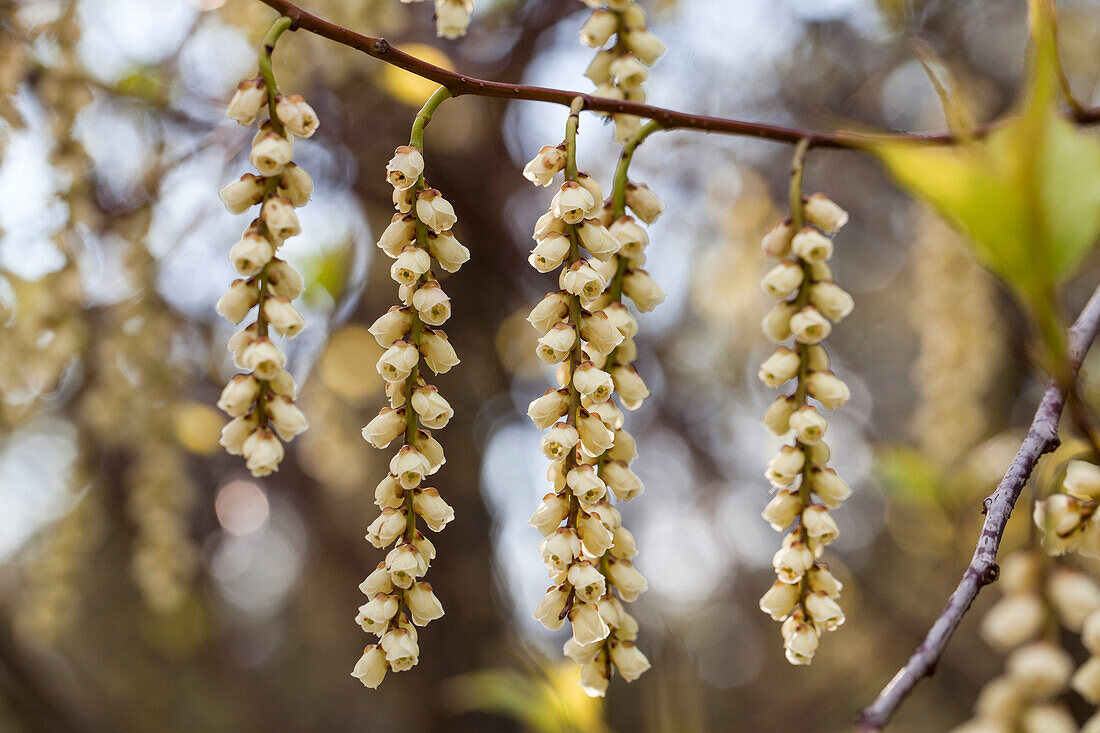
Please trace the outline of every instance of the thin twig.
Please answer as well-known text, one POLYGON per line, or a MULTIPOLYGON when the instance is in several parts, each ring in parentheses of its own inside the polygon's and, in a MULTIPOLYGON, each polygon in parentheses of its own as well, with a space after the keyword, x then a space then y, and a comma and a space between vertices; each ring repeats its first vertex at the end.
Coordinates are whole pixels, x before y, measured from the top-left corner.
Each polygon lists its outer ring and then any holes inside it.
MULTIPOLYGON (((734 119, 693 114, 634 102, 609 99, 573 91, 506 83, 475 78, 441 68, 396 49, 385 38, 362 35, 313 15, 288 0, 260 0, 265 4, 293 20, 292 30, 305 30, 364 53, 384 62, 446 87, 454 97, 465 95, 547 102, 568 106, 578 97, 583 98, 586 110, 629 114, 656 121, 665 129, 693 129, 709 132, 752 137, 793 144, 807 138, 810 147, 862 149, 883 136, 893 140, 946 144, 956 142, 958 137, 949 133, 927 134, 887 133, 882 135, 840 131, 830 132, 800 129, 734 119)), ((1073 109, 1069 116, 1076 123, 1086 125, 1100 123, 1100 107, 1073 109)), ((974 137, 982 137, 995 127, 997 123, 988 123, 969 132, 974 137)))
MULTIPOLYGON (((932 674, 951 636, 983 586, 996 580, 999 570, 995 561, 1002 535, 1017 500, 1039 458, 1058 447, 1058 423, 1066 401, 1065 391, 1052 381, 1045 391, 1023 443, 998 487, 983 503, 986 516, 972 560, 944 609, 906 664, 883 689, 874 702, 858 714, 859 733, 871 733, 882 730, 902 703, 921 679, 932 674)), ((1100 327, 1100 288, 1097 288, 1069 331, 1069 344, 1071 364, 1075 376, 1100 327)))

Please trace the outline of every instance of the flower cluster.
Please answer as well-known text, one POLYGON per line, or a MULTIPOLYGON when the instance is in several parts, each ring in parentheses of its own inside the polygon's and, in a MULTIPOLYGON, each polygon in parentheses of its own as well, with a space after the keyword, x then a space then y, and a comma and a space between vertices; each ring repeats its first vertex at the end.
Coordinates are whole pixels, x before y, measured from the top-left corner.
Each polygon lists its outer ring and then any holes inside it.
POLYGON ((469 252, 450 232, 457 219, 451 204, 424 180, 424 158, 419 147, 401 146, 387 166, 387 176, 394 189, 393 199, 397 212, 377 244, 393 260, 390 275, 398 284, 402 305, 394 306, 369 329, 385 350, 376 365, 385 382, 389 403, 363 430, 364 439, 381 450, 400 437, 403 444, 389 463, 389 473, 376 487, 375 502, 382 511, 367 529, 367 539, 378 549, 395 545, 360 587, 367 598, 356 619, 363 629, 380 637, 379 643, 367 646, 352 674, 368 687, 377 688, 387 671, 402 672, 417 664, 419 652, 416 629, 443 615, 443 608, 427 582, 419 581, 435 556, 434 546, 417 528, 418 516, 431 531, 440 532, 454 517, 453 511, 436 489, 421 486, 425 478, 437 472, 446 460, 441 446, 425 428, 442 429, 454 414, 446 399, 421 377, 421 360, 436 375, 447 372, 459 361, 441 326, 451 316, 450 302, 432 270, 433 259, 443 271, 454 272, 469 259, 469 252))
POLYGON ((232 455, 243 455, 253 476, 262 477, 276 471, 284 456, 283 441, 290 441, 309 426, 304 415, 294 402, 296 386, 286 368, 286 354, 270 339, 270 329, 287 338, 297 335, 306 323, 291 303, 304 289, 301 275, 276 253, 285 239, 301 232, 295 208, 306 204, 314 187, 308 173, 291 161, 294 137, 310 137, 320 124, 314 110, 298 95, 283 95, 262 77, 242 81, 225 114, 244 126, 253 124, 265 106, 271 116, 261 124, 252 142, 250 159, 259 174, 246 174, 219 192, 230 213, 241 214, 260 204, 260 216, 253 220, 228 255, 240 278, 234 281, 217 303, 217 311, 233 324, 239 324, 256 308, 256 320, 230 339, 229 346, 237 366, 248 372, 234 376, 225 387, 217 405, 233 419, 222 430, 221 445, 232 455))
POLYGON ((762 365, 757 376, 769 387, 777 388, 794 379, 795 392, 777 398, 763 417, 764 426, 776 436, 794 436, 769 463, 766 475, 776 492, 762 514, 777 532, 795 523, 772 562, 778 579, 760 600, 760 608, 781 623, 787 660, 793 664, 810 664, 823 632, 837 628, 846 618, 837 602, 842 586, 819 559, 823 551, 838 535, 838 527, 829 512, 848 497, 851 489, 826 465, 831 453, 824 441, 827 419, 808 400, 812 398, 829 411, 849 401, 849 387, 829 370, 829 360, 821 341, 830 334, 831 325, 851 313, 852 297, 833 282, 828 262, 834 249, 831 235, 847 222, 847 213, 824 196, 818 193, 803 201, 799 192, 790 219, 779 222, 763 241, 765 254, 781 261, 763 277, 762 288, 778 302, 763 320, 764 333, 778 344, 793 338, 793 347, 781 346, 762 365))
MULTIPOLYGON (((1001 565, 1000 584, 1005 595, 988 610, 982 620, 981 635, 991 646, 1007 654, 1005 673, 986 684, 976 701, 974 718, 954 729, 955 733, 1013 730, 1054 732, 1079 730, 1070 711, 1058 698, 1070 687, 1095 706, 1100 700, 1100 657, 1095 656, 1075 671, 1073 658, 1059 643, 1059 625, 1070 632, 1080 633, 1083 644, 1093 656, 1100 653, 1100 590, 1090 578, 1068 567, 1051 568, 1042 553, 1024 550, 1009 555, 1001 565)), ((1100 716, 1094 716, 1082 730, 1100 730, 1100 716)))
MULTIPOLYGON (((596 85, 593 95, 611 99, 645 103, 646 94, 642 86, 648 79, 649 69, 665 51, 664 43, 647 28, 645 11, 632 0, 581 0, 594 9, 580 31, 581 42, 588 47, 599 49, 584 74, 596 85)), ((625 143, 636 135, 641 126, 640 119, 633 115, 613 114, 616 141, 625 143)))
MULTIPOLYGON (((438 37, 452 40, 466 35, 470 18, 474 11, 474 5, 473 0, 434 0, 434 4, 437 34, 438 37)), ((421 2, 426 0, 400 0, 404 3, 421 2)))
MULTIPOLYGON (((648 240, 644 231, 625 216, 607 226, 602 191, 592 177, 575 169, 576 108, 564 144, 545 148, 526 167, 525 176, 544 187, 563 169, 565 179, 546 212, 536 224, 530 264, 541 273, 559 271, 560 290, 546 295, 527 318, 541 334, 536 354, 548 365, 557 365, 557 388, 530 403, 528 415, 545 434, 539 447, 551 462, 547 475, 553 490, 544 497, 529 522, 545 536, 539 551, 553 582, 533 616, 551 630, 559 629, 568 617, 573 632, 563 652, 581 666, 581 686, 590 696, 604 695, 614 666, 627 681, 636 680, 650 665, 635 643, 639 626, 622 604, 634 601, 648 586, 632 563, 636 544, 610 497, 626 502, 644 491, 642 481, 628 468, 635 456, 634 440, 623 428, 623 414, 611 396, 617 392, 624 408, 637 409, 650 392, 630 362, 635 358, 636 321, 620 300, 624 290, 643 311, 653 308, 664 296, 644 271, 634 267, 644 260, 643 251, 648 240), (581 256, 582 246, 591 258, 581 256)), ((646 189, 634 199, 651 222, 660 205, 646 189)))
POLYGON ((1095 513, 1100 501, 1100 467, 1083 460, 1073 460, 1068 463, 1063 484, 1064 493, 1054 493, 1034 505, 1034 521, 1041 532, 1042 543, 1048 554, 1057 555, 1073 552, 1092 559, 1100 559, 1100 520, 1095 513))

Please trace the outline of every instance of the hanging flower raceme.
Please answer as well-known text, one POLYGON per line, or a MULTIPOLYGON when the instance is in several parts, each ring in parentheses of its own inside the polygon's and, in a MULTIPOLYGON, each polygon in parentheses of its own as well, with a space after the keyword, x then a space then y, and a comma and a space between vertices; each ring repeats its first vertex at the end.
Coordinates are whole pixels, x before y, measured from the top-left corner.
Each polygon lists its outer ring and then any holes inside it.
MULTIPOLYGON (((580 31, 580 40, 584 45, 599 49, 584 74, 596 85, 594 95, 610 99, 644 103, 647 97, 643 87, 649 76, 649 69, 665 51, 665 45, 647 28, 645 11, 632 0, 581 0, 594 9, 580 31)), ((641 129, 641 120, 633 115, 613 114, 616 141, 625 143, 634 137, 641 129)))
MULTIPOLYGON (((291 161, 294 137, 310 137, 319 125, 315 112, 299 95, 280 95, 270 68, 270 50, 261 55, 263 76, 241 82, 226 114, 241 124, 252 125, 266 106, 271 116, 261 123, 252 143, 250 159, 258 174, 247 173, 221 190, 220 196, 231 213, 240 214, 259 204, 260 212, 231 249, 228 257, 241 278, 234 281, 217 303, 217 311, 233 324, 240 324, 255 309, 256 319, 228 341, 237 366, 246 371, 229 380, 217 405, 233 418, 222 431, 221 444, 232 455, 244 455, 248 469, 258 478, 276 471, 284 456, 283 441, 289 441, 307 428, 309 423, 294 402, 296 386, 286 367, 286 354, 271 340, 272 331, 289 339, 305 328, 305 321, 291 303, 303 291, 303 279, 295 269, 276 255, 284 240, 301 232, 295 208, 306 204, 314 187, 308 174, 291 161)), ((289 18, 279 19, 264 44, 271 50, 279 34, 289 26, 289 18)))
POLYGON ((800 147, 792 191, 792 217, 779 223, 763 240, 764 252, 780 262, 763 277, 762 288, 778 302, 763 320, 764 333, 777 344, 794 340, 792 345, 782 345, 762 365, 757 376, 768 386, 776 389, 793 380, 794 392, 777 398, 764 416, 763 425, 775 435, 793 437, 769 463, 766 476, 776 491, 762 514, 777 532, 792 527, 772 561, 778 579, 760 600, 760 608, 781 623, 787 659, 793 664, 810 664, 823 632, 837 628, 846 618, 838 603, 841 586, 820 558, 825 547, 836 539, 839 529, 829 513, 851 494, 847 485, 827 464, 831 453, 824 441, 828 421, 809 400, 830 411, 849 401, 849 388, 829 370, 829 359, 821 343, 833 326, 852 311, 852 298, 833 282, 828 262, 834 248, 831 236, 848 220, 845 211, 819 193, 804 201, 801 194, 801 162, 806 146, 800 147))
POLYGON ((556 365, 558 386, 532 402, 527 413, 544 434, 540 449, 551 462, 547 475, 553 489, 543 499, 529 522, 545 536, 539 551, 548 568, 552 584, 533 615, 549 629, 558 630, 568 618, 573 632, 563 651, 581 666, 581 685, 589 695, 604 695, 614 667, 629 682, 649 668, 649 662, 635 644, 639 625, 623 606, 646 590, 646 581, 631 563, 636 551, 633 535, 625 528, 612 500, 629 500, 643 491, 642 481, 628 468, 635 455, 633 439, 623 429, 623 415, 611 396, 618 391, 624 405, 634 410, 649 392, 629 363, 635 352, 632 339, 637 323, 622 304, 605 293, 616 275, 623 243, 601 220, 603 193, 591 177, 575 168, 575 139, 580 106, 575 104, 567 126, 567 139, 560 147, 544 148, 527 167, 526 176, 538 185, 549 186, 558 171, 564 171, 564 181, 534 229, 535 243, 528 262, 541 273, 557 272, 560 290, 550 293, 533 309, 528 319, 541 335, 536 354, 548 365, 556 365))
MULTIPOLYGON (((981 635, 990 646, 1007 655, 1004 673, 987 683, 979 694, 972 719, 954 729, 953 733, 974 733, 991 730, 1018 730, 1038 733, 1078 730, 1074 717, 1060 698, 1070 687, 1093 705, 1100 703, 1100 657, 1094 656, 1074 672, 1074 658, 1062 646, 1063 631, 1079 634, 1086 649, 1093 655, 1100 653, 1100 590, 1088 576, 1072 568, 1055 566, 1037 550, 1022 550, 1009 555, 1001 565, 999 586, 1005 595, 986 612, 982 620, 981 635)), ((1095 716, 1081 730, 1095 730, 1100 724, 1100 716, 1095 716)))
POLYGON ((402 672, 418 663, 417 628, 443 615, 443 609, 428 583, 421 580, 435 554, 434 546, 417 527, 417 520, 436 533, 454 518, 454 512, 435 488, 422 486, 426 478, 436 473, 445 461, 443 449, 429 431, 444 428, 454 414, 447 400, 423 378, 422 364, 436 375, 449 371, 459 361, 441 326, 450 318, 450 303, 433 270, 433 261, 443 271, 454 272, 469 259, 469 253, 450 230, 457 220, 452 206, 424 180, 423 128, 437 105, 450 94, 440 89, 417 117, 410 145, 399 147, 387 167, 387 177, 394 189, 395 215, 377 244, 393 261, 390 272, 402 300, 374 323, 370 330, 384 351, 376 367, 385 382, 389 403, 363 430, 363 437, 376 448, 385 448, 398 439, 403 443, 389 462, 389 473, 376 487, 375 502, 382 511, 367 529, 367 539, 378 549, 392 546, 385 558, 359 587, 368 598, 356 619, 363 629, 380 637, 378 643, 367 646, 352 674, 368 687, 377 688, 387 671, 402 672))

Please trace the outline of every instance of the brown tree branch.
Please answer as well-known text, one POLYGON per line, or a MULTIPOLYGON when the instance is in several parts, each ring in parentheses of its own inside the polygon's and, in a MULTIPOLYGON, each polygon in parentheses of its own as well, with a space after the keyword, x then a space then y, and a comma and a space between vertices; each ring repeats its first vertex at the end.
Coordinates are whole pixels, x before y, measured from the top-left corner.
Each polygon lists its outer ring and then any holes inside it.
MULTIPOLYGON (((985 519, 972 560, 944 609, 906 664, 883 689, 874 702, 858 714, 859 733, 871 733, 882 730, 902 703, 921 679, 932 674, 951 636, 982 587, 996 580, 999 570, 995 561, 1002 535, 1018 497, 1040 457, 1058 446, 1058 423, 1066 401, 1066 392, 1052 381, 1045 391, 1023 443, 998 487, 984 502, 985 519)), ((1070 358, 1075 376, 1100 327, 1100 287, 1089 300, 1069 331, 1070 358)))
MULTIPOLYGON (((362 52, 382 61, 444 86, 456 97, 463 95, 548 102, 568 106, 578 97, 583 97, 586 110, 630 114, 656 121, 665 129, 693 129, 702 131, 759 138, 783 143, 796 144, 799 140, 808 139, 811 147, 861 149, 882 135, 840 131, 831 132, 799 129, 763 123, 693 114, 634 102, 608 99, 580 92, 483 80, 441 68, 396 49, 385 38, 365 36, 312 15, 288 0, 260 0, 265 4, 293 20, 292 30, 302 29, 362 52)), ((926 134, 883 133, 893 140, 934 143, 952 143, 958 139, 951 133, 926 134)), ((1083 125, 1100 123, 1100 107, 1071 110, 1069 116, 1075 123, 1083 125)), ((976 138, 986 135, 998 123, 988 123, 971 132, 976 138)))

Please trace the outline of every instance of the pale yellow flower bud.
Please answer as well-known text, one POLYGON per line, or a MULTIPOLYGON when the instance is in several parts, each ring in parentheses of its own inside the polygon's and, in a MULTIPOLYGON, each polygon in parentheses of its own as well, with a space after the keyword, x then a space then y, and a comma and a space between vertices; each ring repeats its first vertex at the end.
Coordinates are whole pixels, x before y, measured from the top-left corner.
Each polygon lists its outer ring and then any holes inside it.
POLYGON ((537 620, 550 630, 560 629, 564 621, 563 611, 569 595, 564 585, 550 588, 537 605, 532 617, 537 620))
POLYGON ((811 406, 807 405, 794 412, 789 421, 790 429, 795 431, 797 440, 801 443, 809 445, 818 444, 823 438, 828 425, 826 419, 811 406))
POLYGON ((639 477, 627 467, 626 463, 621 461, 609 461, 604 463, 601 473, 603 479, 619 501, 629 501, 644 492, 644 485, 639 477))
POLYGON ((598 85, 612 81, 610 68, 611 64, 618 56, 612 49, 598 51, 590 62, 584 74, 593 84, 598 85))
POLYGON ((1079 499, 1090 501, 1096 501, 1100 496, 1100 466, 1081 460, 1073 460, 1068 464, 1064 481, 1064 489, 1070 494, 1079 499))
POLYGON ((589 360, 579 365, 573 373, 572 384, 583 396, 597 403, 607 400, 615 390, 615 385, 610 374, 599 369, 589 360))
POLYGON ((232 282, 229 288, 218 300, 216 304, 216 311, 230 322, 234 324, 240 323, 258 302, 259 292, 256 281, 239 279, 232 282))
POLYGON ((544 455, 552 460, 558 460, 567 456, 569 451, 579 442, 579 434, 577 428, 564 422, 557 422, 541 440, 540 447, 544 455))
POLYGON ((366 538, 374 547, 381 548, 389 545, 401 536, 406 528, 406 513, 404 508, 387 508, 382 509, 381 513, 367 528, 366 538))
POLYGON ((272 131, 265 132, 261 131, 253 141, 249 160, 262 176, 271 176, 280 174, 285 166, 290 162, 293 154, 293 147, 290 139, 282 136, 272 131))
POLYGON ((762 331, 767 338, 776 343, 780 343, 790 338, 792 334, 791 325, 792 318, 798 311, 798 306, 794 303, 782 302, 774 305, 765 316, 761 324, 762 331))
POLYGON ((768 296, 775 299, 783 299, 795 292, 801 284, 804 276, 802 268, 796 261, 784 260, 772 268, 763 278, 761 282, 761 287, 768 296))
POLYGON ((637 552, 635 538, 625 527, 619 526, 613 530, 613 543, 610 549, 611 554, 618 559, 631 559, 636 556, 637 552))
POLYGON ((775 581, 772 586, 761 598, 759 602, 760 610, 770 615, 773 620, 781 621, 787 617, 799 602, 801 593, 799 585, 775 581))
POLYGON ((307 138, 312 136, 319 126, 319 119, 312 108, 301 95, 280 95, 276 101, 275 113, 280 122, 293 134, 299 137, 307 138))
POLYGON ((378 645, 370 645, 364 649, 364 653, 357 662, 351 675, 360 680, 365 687, 375 689, 381 684, 389 667, 384 653, 378 645))
POLYGON ((806 665, 810 664, 820 641, 818 634, 814 627, 799 620, 797 613, 789 618, 783 623, 782 628, 786 657, 791 664, 798 665, 806 665))
POLYGON ((397 341, 390 345, 378 360, 376 369, 386 382, 396 382, 405 380, 419 361, 419 354, 415 345, 405 341, 397 341))
POLYGON ((567 224, 574 225, 583 221, 588 211, 594 207, 596 202, 591 193, 576 181, 565 181, 552 199, 550 210, 554 217, 561 220, 567 224))
POLYGON ((309 425, 308 420, 305 415, 294 403, 290 397, 278 395, 273 395, 268 398, 265 406, 273 426, 281 439, 288 442, 307 429, 309 425))
POLYGON ((785 347, 780 347, 762 364, 758 372, 758 378, 768 387, 777 388, 790 379, 797 375, 800 367, 801 361, 797 352, 785 347))
POLYGON ((666 50, 665 44, 654 34, 642 26, 641 28, 628 28, 620 34, 620 37, 630 51, 645 65, 652 66, 666 50))
POLYGON ((1084 574, 1075 570, 1061 568, 1054 572, 1049 582, 1048 591, 1050 600, 1058 613, 1063 626, 1072 631, 1079 631, 1088 617, 1100 607, 1100 589, 1092 579, 1084 574))
POLYGON ((245 277, 251 277, 260 273, 265 265, 271 260, 274 254, 274 247, 269 241, 253 229, 249 229, 231 249, 229 255, 230 262, 238 273, 245 277))
POLYGON ((533 308, 527 319, 538 332, 546 333, 557 323, 567 316, 569 308, 569 302, 568 295, 564 292, 555 292, 547 295, 533 308))
POLYGON ((258 417, 252 413, 247 414, 236 417, 224 426, 221 433, 219 444, 231 455, 242 455, 245 441, 258 426, 258 417))
POLYGON ((1062 691, 1068 682, 1073 671, 1073 660, 1067 652, 1051 642, 1040 641, 1030 644, 1015 651, 1007 658, 1005 666, 1007 675, 1026 687, 1029 693, 1036 697, 1045 697, 1055 695, 1062 691))
POLYGON ((460 362, 453 347, 442 330, 434 330, 426 329, 421 336, 420 352, 429 368, 437 375, 445 373, 460 362))
POLYGON ((814 371, 807 377, 807 390, 809 394, 820 402, 825 409, 830 410, 835 409, 847 403, 850 398, 850 390, 846 384, 829 371, 814 371))
POLYGON ((524 177, 536 185, 544 187, 549 186, 555 174, 564 168, 566 161, 566 152, 564 144, 557 146, 543 146, 537 155, 524 167, 523 172, 524 177))
POLYGON ((578 416, 577 425, 582 451, 587 452, 589 456, 595 457, 601 454, 612 446, 614 442, 614 433, 600 419, 597 415, 593 415, 581 408, 578 416))
POLYGON ((601 500, 606 495, 607 487, 603 480, 598 476, 594 466, 588 465, 580 465, 570 470, 567 475, 567 484, 574 495, 586 506, 590 506, 601 500))
POLYGON ((287 297, 292 300, 296 299, 302 292, 304 288, 304 283, 301 275, 285 261, 274 258, 267 267, 267 279, 269 293, 273 296, 287 297))
POLYGON ((559 363, 568 357, 576 342, 577 337, 575 327, 566 323, 560 322, 554 324, 543 336, 538 339, 537 355, 547 364, 559 363))
POLYGON ((245 126, 253 124, 262 108, 267 104, 268 100, 266 86, 261 76, 250 79, 242 80, 239 84, 225 111, 226 116, 245 126))
POLYGON ((833 251, 833 241, 815 229, 806 226, 794 236, 791 243, 792 250, 800 259, 813 263, 824 262, 831 258, 833 251))
POLYGON ((1047 613, 1043 601, 1039 596, 1029 593, 1009 595, 1002 598, 986 612, 981 621, 980 633, 983 639, 992 646, 1002 651, 1010 650, 1030 640, 1039 634, 1047 621, 1047 613))
POLYGON ((626 682, 634 681, 650 668, 650 663, 641 651, 630 641, 619 641, 611 645, 610 656, 612 661, 626 682))
POLYGON ((253 476, 258 477, 266 476, 276 471, 284 456, 284 449, 282 444, 270 429, 263 428, 253 431, 245 440, 241 451, 246 460, 246 466, 253 476))
POLYGON ((626 273, 623 279, 623 293, 633 301, 638 310, 648 313, 665 300, 666 295, 644 269, 632 269, 626 273))
POLYGON ((791 584, 797 583, 814 563, 814 558, 813 554, 806 544, 799 541, 795 541, 780 549, 773 557, 773 567, 780 582, 791 584))
POLYGON ((607 654, 602 650, 597 653, 597 658, 581 667, 579 684, 583 692, 590 697, 596 698, 605 696, 610 680, 610 674, 607 662, 607 654))
POLYGON ((456 239, 450 231, 427 233, 427 245, 429 253, 436 259, 443 270, 453 273, 458 271, 470 258, 470 251, 456 239))
POLYGON ((263 195, 265 183, 265 179, 250 173, 242 175, 240 179, 229 184, 219 190, 219 195, 228 210, 233 214, 242 214, 252 206, 261 202, 263 195))
POLYGON ((576 228, 582 244, 592 256, 602 261, 607 261, 620 250, 621 244, 618 240, 598 219, 590 218, 582 221, 576 228))
POLYGON ((425 323, 432 326, 439 326, 448 320, 451 314, 451 310, 449 298, 436 281, 430 281, 425 283, 416 290, 412 298, 412 306, 417 310, 421 320, 425 323))
POLYGON ((790 419, 798 407, 798 403, 793 396, 779 396, 765 412, 762 421, 765 428, 774 435, 779 436, 785 435, 791 430, 790 419))
POLYGON ((286 355, 267 338, 260 338, 252 342, 249 346, 245 348, 242 357, 243 366, 254 374, 256 378, 266 381, 272 379, 285 368, 286 360, 286 355))
POLYGON ((437 37, 453 40, 463 36, 466 34, 473 8, 472 0, 435 0, 437 37))
POLYGON ((444 428, 454 414, 452 407, 438 392, 436 387, 429 385, 415 388, 412 393, 411 404, 420 419, 421 424, 430 429, 439 429, 444 428))
POLYGON ((851 295, 831 281, 815 282, 810 288, 809 295, 810 303, 823 313, 827 317, 834 322, 838 322, 850 314, 855 306, 851 295))
POLYGON ((391 460, 389 466, 390 473, 394 475, 404 489, 409 490, 416 488, 430 471, 430 464, 427 458, 415 448, 405 444, 391 460))
POLYGON ((382 408, 378 415, 369 422, 362 430, 363 438, 376 448, 382 449, 386 447, 395 439, 405 433, 407 423, 404 410, 396 410, 389 408, 382 408))
POLYGON ((554 532, 565 519, 569 512, 569 501, 566 497, 554 494, 546 494, 527 523, 536 528, 545 536, 554 532))
POLYGON ((592 213, 600 209, 604 198, 601 188, 595 178, 584 172, 578 172, 576 182, 591 195, 594 202, 592 206, 587 209, 586 213, 592 213))
POLYGON ((393 585, 399 588, 408 589, 426 569, 426 564, 423 558, 414 545, 406 543, 393 548, 387 555, 385 561, 385 566, 393 585))
POLYGON ((805 608, 810 618, 816 626, 831 631, 836 629, 845 622, 845 616, 839 605, 824 591, 818 591, 807 594, 805 601, 805 608))
POLYGON ((810 476, 811 488, 827 507, 834 508, 838 506, 851 495, 851 490, 847 485, 836 473, 833 469, 823 469, 815 467, 811 472, 810 476))
POLYGON ((642 593, 648 589, 648 584, 644 577, 637 571, 629 560, 612 559, 608 564, 607 574, 610 581, 617 589, 620 596, 624 601, 633 602, 642 593))
POLYGON ((397 628, 387 631, 381 638, 380 645, 385 653, 387 663, 394 672, 406 671, 417 664, 419 649, 415 635, 410 629, 397 628))
POLYGON ((782 531, 791 524, 800 513, 802 508, 802 503, 797 490, 780 490, 768 503, 762 513, 762 517, 777 531, 782 531))
POLYGON ((292 202, 288 198, 280 196, 270 196, 264 200, 261 210, 261 217, 270 234, 280 241, 300 233, 301 229, 299 221, 292 202))
POLYGON ((538 241, 528 257, 528 261, 534 269, 541 273, 547 273, 552 271, 562 264, 563 260, 568 256, 571 245, 570 240, 562 235, 552 234, 538 241))
POLYGON ((423 274, 430 269, 430 257, 427 251, 414 245, 407 245, 402 250, 391 266, 390 273, 393 280, 399 284, 411 285, 417 282, 423 274))
POLYGON ((593 48, 602 47, 618 29, 618 19, 615 14, 606 10, 596 10, 589 17, 582 26, 580 33, 580 41, 583 45, 593 48))
POLYGON ((817 344, 829 335, 831 331, 831 324, 814 306, 806 306, 790 317, 790 330, 798 342, 806 344, 817 344))
POLYGON ((789 221, 779 221, 767 235, 762 240, 762 250, 766 256, 777 259, 785 257, 790 253, 792 240, 794 233, 793 229, 789 221))
POLYGON ((782 446, 779 453, 769 461, 765 475, 772 484, 778 487, 784 487, 790 485, 798 477, 802 470, 805 462, 805 456, 802 450, 796 446, 782 446))
POLYGON ((848 220, 848 213, 821 193, 815 193, 804 202, 804 214, 807 221, 828 234, 833 234, 846 224, 848 220))
POLYGON ((606 593, 606 584, 604 576, 594 564, 584 561, 575 563, 569 567, 567 575, 568 581, 573 587, 577 601, 585 603, 593 603, 606 593))
POLYGON ((402 339, 411 330, 412 322, 412 317, 409 309, 398 306, 392 306, 387 313, 377 319, 369 330, 380 347, 387 348, 397 341, 402 339))
POLYGON ((598 514, 591 513, 582 511, 577 524, 577 531, 586 554, 592 557, 600 557, 614 544, 614 533, 601 520, 598 514))
POLYGON ((412 502, 415 513, 421 517, 432 531, 439 532, 450 522, 454 519, 454 509, 442 499, 435 488, 414 489, 412 502))
POLYGON ((413 187, 423 173, 425 165, 423 156, 420 150, 409 146, 399 146, 395 151, 394 155, 386 166, 388 182, 396 189, 403 190, 413 187))
POLYGON ((417 193, 416 200, 416 217, 432 230, 438 233, 451 229, 457 220, 453 207, 436 189, 426 189, 417 193))
POLYGON ((625 196, 626 204, 638 218, 648 225, 654 223, 664 210, 664 205, 645 183, 638 183, 628 182, 625 196))
POLYGON ((811 590, 815 591, 824 591, 831 597, 835 599, 839 597, 843 586, 832 574, 826 566, 820 563, 815 563, 806 573, 805 575, 811 590))
POLYGON ((305 328, 306 323, 304 318, 293 306, 289 298, 278 296, 271 296, 265 299, 263 306, 264 317, 272 328, 281 335, 288 337, 294 337, 305 328))
POLYGON ((217 406, 232 417, 238 417, 248 412, 260 394, 260 382, 251 375, 239 374, 232 377, 223 390, 217 406))
POLYGON ((641 406, 645 399, 650 396, 650 392, 646 384, 633 365, 620 366, 612 367, 611 374, 615 389, 618 393, 625 408, 631 410, 636 410, 641 406))
POLYGON ((296 208, 303 206, 310 200, 314 187, 312 179, 303 168, 291 162, 287 164, 283 171, 276 189, 278 195, 288 198, 296 208))

